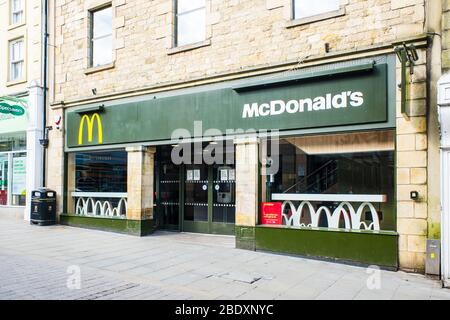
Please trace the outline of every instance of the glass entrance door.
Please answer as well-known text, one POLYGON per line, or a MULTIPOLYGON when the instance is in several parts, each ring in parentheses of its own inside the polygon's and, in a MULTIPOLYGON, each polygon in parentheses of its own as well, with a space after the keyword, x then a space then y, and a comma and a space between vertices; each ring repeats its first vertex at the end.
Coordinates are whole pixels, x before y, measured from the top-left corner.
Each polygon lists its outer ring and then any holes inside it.
POLYGON ((205 233, 209 233, 209 194, 210 188, 209 167, 203 164, 201 165, 185 165, 184 202, 184 216, 183 231, 205 233))
POLYGON ((212 223, 213 233, 226 234, 234 234, 235 214, 235 170, 234 166, 228 165, 214 165, 212 168, 213 183, 212 200, 212 223))
POLYGON ((234 147, 233 142, 225 147, 204 143, 200 151, 196 153, 197 157, 201 156, 202 161, 195 162, 195 156, 191 159, 190 163, 174 164, 172 160, 172 150, 177 146, 164 146, 158 147, 155 169, 156 201, 156 210, 157 224, 164 229, 180 231, 217 234, 234 234, 235 216, 235 180, 234 147), (211 154, 218 157, 215 161, 204 160, 203 153, 210 152, 205 149, 212 146, 218 147, 211 154))
POLYGON ((184 204, 183 221, 182 231, 218 234, 234 234, 235 216, 235 176, 234 153, 234 146, 232 143, 225 146, 221 146, 212 144, 208 145, 203 145, 205 153, 211 152, 214 157, 215 161, 203 160, 211 164, 187 164, 183 166, 184 184, 184 196, 183 200, 184 204))
POLYGON ((235 173, 234 166, 228 165, 185 165, 184 204, 184 212, 183 231, 216 234, 234 234, 235 212, 235 173))

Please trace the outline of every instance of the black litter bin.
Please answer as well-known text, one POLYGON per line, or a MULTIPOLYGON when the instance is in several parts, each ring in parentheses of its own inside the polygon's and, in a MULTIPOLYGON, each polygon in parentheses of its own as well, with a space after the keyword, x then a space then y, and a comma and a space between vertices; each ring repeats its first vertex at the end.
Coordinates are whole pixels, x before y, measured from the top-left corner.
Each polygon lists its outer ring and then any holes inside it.
POLYGON ((31 194, 31 224, 36 224, 42 226, 44 226, 56 224, 56 191, 45 188, 40 188, 37 190, 33 190, 31 194))

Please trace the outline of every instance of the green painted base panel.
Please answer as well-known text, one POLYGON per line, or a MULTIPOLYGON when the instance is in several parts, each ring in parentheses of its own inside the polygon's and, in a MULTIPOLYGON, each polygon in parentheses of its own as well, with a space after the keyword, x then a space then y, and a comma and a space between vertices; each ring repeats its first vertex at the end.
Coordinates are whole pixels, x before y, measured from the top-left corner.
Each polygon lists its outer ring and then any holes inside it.
POLYGON ((122 219, 89 217, 69 215, 60 215, 60 224, 76 227, 99 230, 127 234, 139 236, 144 236, 152 233, 154 230, 153 220, 132 220, 122 219))
POLYGON ((206 234, 229 235, 233 235, 235 231, 234 230, 234 224, 222 223, 214 223, 195 221, 197 222, 183 220, 183 232, 203 233, 206 234))
MULTIPOLYGON (((381 232, 377 233, 371 232, 340 231, 320 230, 260 226, 255 228, 255 249, 274 252, 326 259, 365 265, 375 265, 386 268, 393 269, 398 269, 398 234, 394 232, 381 232)), ((239 241, 237 238, 237 245, 239 241)))

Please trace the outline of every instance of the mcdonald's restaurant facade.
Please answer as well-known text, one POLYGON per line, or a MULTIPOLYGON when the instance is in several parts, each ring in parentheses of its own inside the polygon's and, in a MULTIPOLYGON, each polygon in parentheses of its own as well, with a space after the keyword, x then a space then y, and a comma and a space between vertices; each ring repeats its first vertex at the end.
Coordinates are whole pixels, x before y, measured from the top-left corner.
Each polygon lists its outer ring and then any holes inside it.
MULTIPOLYGON (((359 264, 423 271, 426 239, 431 236, 427 223, 427 151, 426 116, 416 105, 420 88, 411 82, 407 83, 409 95, 402 98, 401 87, 402 66, 395 52, 391 49, 384 52, 373 52, 362 57, 352 57, 336 62, 330 61, 299 69, 265 70, 256 75, 239 75, 231 79, 162 90, 110 100, 106 99, 64 108, 64 183, 59 220, 62 224, 144 236, 159 230, 235 235, 237 248, 316 257, 359 264)), ((415 72, 426 68, 426 38, 413 40, 419 56, 415 72)))

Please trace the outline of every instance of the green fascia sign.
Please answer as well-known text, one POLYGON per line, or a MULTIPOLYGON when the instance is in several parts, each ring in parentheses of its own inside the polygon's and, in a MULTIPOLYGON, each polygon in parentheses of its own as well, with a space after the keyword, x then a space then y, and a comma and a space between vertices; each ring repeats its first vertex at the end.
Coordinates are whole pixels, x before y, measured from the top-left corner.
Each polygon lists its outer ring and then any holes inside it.
POLYGON ((350 72, 345 72, 287 81, 276 81, 262 85, 236 88, 232 87, 160 98, 137 102, 106 105, 100 108, 74 110, 67 113, 67 144, 68 148, 150 141, 170 140, 177 137, 172 135, 176 129, 186 129, 193 137, 227 134, 231 130, 289 130, 380 123, 387 123, 388 116, 387 64, 375 64, 367 68, 350 72), (194 132, 194 123, 200 121, 202 125, 202 132, 194 132))
POLYGON ((5 114, 10 114, 16 116, 22 116, 25 114, 25 110, 23 107, 16 105, 8 105, 10 104, 0 102, 0 113, 5 114))
POLYGON ((7 97, 0 97, 0 133, 17 132, 26 130, 28 126, 27 107, 27 100, 23 98, 7 97))

